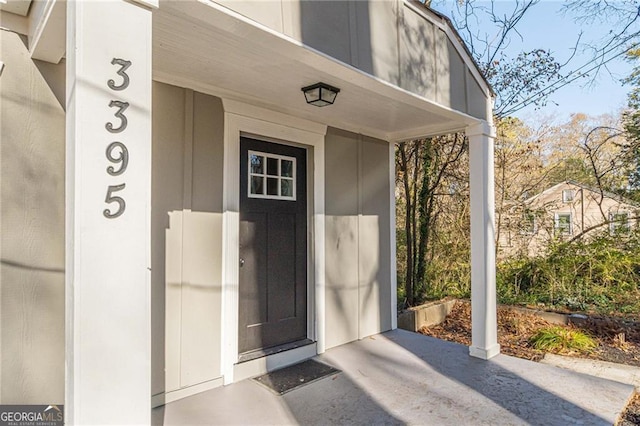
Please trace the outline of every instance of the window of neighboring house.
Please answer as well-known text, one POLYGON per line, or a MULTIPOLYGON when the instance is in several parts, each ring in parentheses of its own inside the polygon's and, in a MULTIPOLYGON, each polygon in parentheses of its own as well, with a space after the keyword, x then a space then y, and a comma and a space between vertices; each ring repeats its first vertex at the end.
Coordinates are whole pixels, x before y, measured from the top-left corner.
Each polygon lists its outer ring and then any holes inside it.
POLYGON ((530 235, 534 235, 537 231, 537 222, 535 213, 528 210, 524 212, 523 219, 521 225, 521 229, 520 227, 521 234, 530 235))
POLYGON ((562 200, 564 203, 568 203, 574 200, 574 190, 570 189, 564 189, 562 192, 562 200))
POLYGON ((629 223, 629 216, 628 212, 613 212, 609 214, 609 230, 611 235, 619 233, 626 233, 630 230, 629 223))
POLYGON ((555 229, 557 234, 563 234, 572 235, 572 217, 571 213, 555 213, 555 229))

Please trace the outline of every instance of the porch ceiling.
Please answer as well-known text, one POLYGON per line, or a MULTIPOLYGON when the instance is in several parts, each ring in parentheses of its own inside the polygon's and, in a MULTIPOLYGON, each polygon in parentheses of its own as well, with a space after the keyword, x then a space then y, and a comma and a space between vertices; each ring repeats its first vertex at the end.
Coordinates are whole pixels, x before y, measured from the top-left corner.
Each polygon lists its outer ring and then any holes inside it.
POLYGON ((153 65, 154 79, 257 105, 317 122, 392 141, 396 141, 462 130, 468 125, 476 123, 477 119, 441 106, 360 71, 303 45, 292 39, 245 18, 215 3, 204 0, 197 2, 170 1, 162 2, 153 17, 153 65), (319 81, 333 85, 341 89, 335 104, 328 107, 320 108, 306 104, 300 88, 319 81))

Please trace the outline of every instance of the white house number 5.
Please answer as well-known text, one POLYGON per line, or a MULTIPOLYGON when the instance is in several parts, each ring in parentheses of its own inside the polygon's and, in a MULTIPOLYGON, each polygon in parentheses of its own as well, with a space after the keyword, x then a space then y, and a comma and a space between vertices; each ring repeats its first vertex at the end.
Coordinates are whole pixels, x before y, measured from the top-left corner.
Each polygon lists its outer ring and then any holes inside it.
MULTIPOLYGON (((120 141, 114 141, 107 146, 105 154, 108 161, 118 167, 117 171, 113 165, 108 166, 106 170, 108 175, 113 176, 120 176, 125 172, 128 166, 129 158, 129 152, 125 144, 120 141)), ((103 214, 106 218, 111 219, 117 218, 123 214, 126 208, 126 202, 121 196, 113 194, 126 188, 126 183, 108 185, 105 201, 107 205, 114 203, 117 205, 103 209, 103 214)), ((129 106, 128 102, 117 100, 111 100, 108 106, 111 108, 118 108, 113 114, 119 123, 106 122, 105 129, 111 134, 116 134, 124 132, 127 128, 128 122, 125 112, 129 106)), ((127 60, 117 58, 113 58, 110 64, 121 67, 115 72, 121 81, 110 79, 107 82, 107 87, 113 91, 123 91, 129 86, 130 78, 126 71, 131 66, 132 62, 127 60)))

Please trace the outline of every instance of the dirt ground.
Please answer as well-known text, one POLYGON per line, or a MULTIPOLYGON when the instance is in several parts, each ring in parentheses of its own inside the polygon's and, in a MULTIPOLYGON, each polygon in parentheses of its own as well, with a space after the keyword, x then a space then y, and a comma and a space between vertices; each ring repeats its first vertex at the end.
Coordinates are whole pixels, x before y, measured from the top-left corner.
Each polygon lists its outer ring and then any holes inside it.
MULTIPOLYGON (((556 352, 562 355, 596 359, 606 361, 631 365, 640 366, 640 328, 637 323, 633 323, 614 318, 589 318, 580 328, 596 339, 598 343, 597 349, 587 352, 556 352)), ((554 325, 535 315, 526 313, 517 312, 506 307, 499 307, 498 312, 498 339, 502 353, 539 362, 543 357, 545 353, 530 346, 529 340, 539 329, 554 325)), ((443 323, 428 328, 424 327, 418 332, 434 337, 467 345, 471 344, 471 312, 470 303, 465 301, 457 301, 455 306, 443 323)), ((636 394, 635 398, 628 406, 618 426, 640 425, 640 394, 636 394)))
POLYGON ((636 394, 634 398, 628 405, 620 420, 617 424, 617 426, 635 426, 640 425, 640 393, 636 392, 636 394))

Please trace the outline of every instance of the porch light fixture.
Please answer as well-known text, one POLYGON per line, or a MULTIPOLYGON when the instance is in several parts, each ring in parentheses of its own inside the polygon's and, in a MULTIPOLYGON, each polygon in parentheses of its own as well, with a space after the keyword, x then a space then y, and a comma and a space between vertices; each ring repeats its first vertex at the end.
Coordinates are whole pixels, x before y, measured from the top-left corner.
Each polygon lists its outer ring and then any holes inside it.
POLYGON ((340 90, 340 89, 334 87, 324 83, 321 82, 302 88, 307 103, 316 106, 321 107, 333 104, 340 90))

